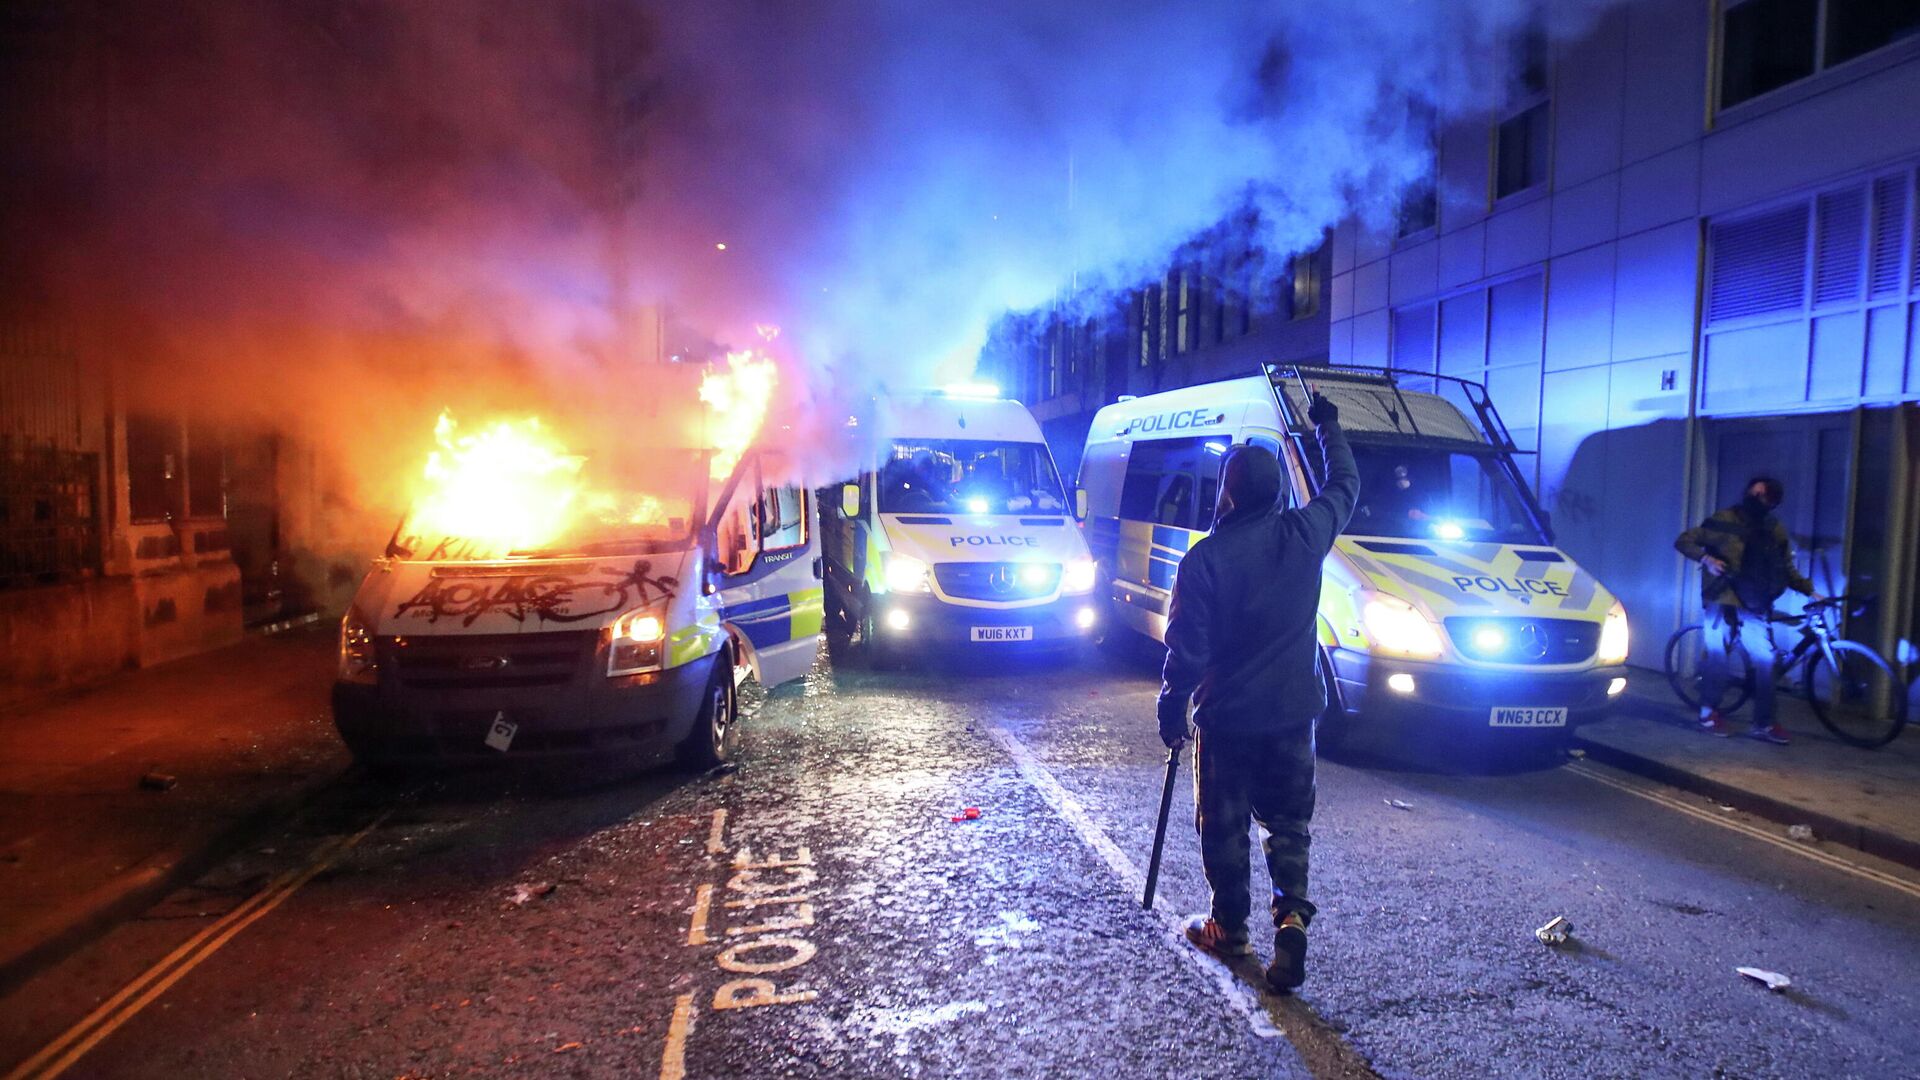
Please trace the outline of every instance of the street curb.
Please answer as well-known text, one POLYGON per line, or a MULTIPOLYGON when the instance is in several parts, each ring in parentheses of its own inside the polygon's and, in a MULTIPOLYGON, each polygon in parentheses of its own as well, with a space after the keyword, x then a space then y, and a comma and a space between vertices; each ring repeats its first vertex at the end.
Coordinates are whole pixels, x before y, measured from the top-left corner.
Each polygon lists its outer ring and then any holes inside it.
POLYGON ((1653 758, 1576 735, 1572 744, 1591 759, 1682 790, 1692 792, 1783 825, 1808 825, 1819 839, 1834 842, 1913 869, 1920 869, 1920 841, 1809 809, 1722 782, 1653 758))
POLYGON ((287 818, 322 789, 337 781, 348 769, 344 766, 334 770, 322 769, 283 794, 266 799, 223 828, 190 845, 156 853, 139 866, 98 886, 77 900, 72 911, 47 920, 21 933, 27 942, 0 956, 0 996, 6 996, 117 926, 144 912, 173 892, 208 872, 267 828, 287 818))

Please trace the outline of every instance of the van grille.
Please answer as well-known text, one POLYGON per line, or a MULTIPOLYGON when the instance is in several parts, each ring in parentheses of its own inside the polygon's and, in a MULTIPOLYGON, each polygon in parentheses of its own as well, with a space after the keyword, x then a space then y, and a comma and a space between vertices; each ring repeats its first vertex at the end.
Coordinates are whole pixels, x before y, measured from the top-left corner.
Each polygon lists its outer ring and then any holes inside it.
POLYGON ((1601 629, 1600 623, 1581 620, 1520 617, 1452 617, 1444 620, 1447 632, 1460 653, 1470 659, 1487 662, 1519 664, 1569 664, 1589 661, 1596 652, 1601 629))
POLYGON ((423 689, 473 689, 542 686, 568 682, 594 653, 599 634, 598 630, 499 635, 430 635, 384 638, 379 641, 380 664, 406 686, 423 689))
POLYGON ((935 577, 942 591, 953 598, 992 601, 1033 599, 1050 595, 1057 587, 1061 570, 1057 563, 936 563, 934 569, 935 577))

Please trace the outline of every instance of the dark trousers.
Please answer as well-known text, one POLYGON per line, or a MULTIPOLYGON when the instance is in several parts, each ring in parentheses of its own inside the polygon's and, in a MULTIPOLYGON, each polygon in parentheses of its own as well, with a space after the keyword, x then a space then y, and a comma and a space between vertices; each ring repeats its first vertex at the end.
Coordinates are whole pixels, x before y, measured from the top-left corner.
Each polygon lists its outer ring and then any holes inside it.
POLYGON ((1729 660, 1729 653, 1736 650, 1745 654, 1750 664, 1753 677, 1753 727, 1768 728, 1774 721, 1776 698, 1774 676, 1775 657, 1771 640, 1771 626, 1765 618, 1714 602, 1706 605, 1703 635, 1705 648, 1702 716, 1704 720, 1711 703, 1719 701, 1727 685, 1736 675, 1729 660))
POLYGON ((1276 925, 1291 911, 1310 921, 1316 909, 1307 899, 1311 817, 1315 806, 1314 749, 1311 729, 1284 735, 1197 732, 1194 751, 1196 814, 1204 869, 1212 894, 1211 916, 1227 930, 1245 928, 1251 911, 1249 825, 1257 821, 1267 832, 1263 850, 1272 885, 1271 912, 1276 925))

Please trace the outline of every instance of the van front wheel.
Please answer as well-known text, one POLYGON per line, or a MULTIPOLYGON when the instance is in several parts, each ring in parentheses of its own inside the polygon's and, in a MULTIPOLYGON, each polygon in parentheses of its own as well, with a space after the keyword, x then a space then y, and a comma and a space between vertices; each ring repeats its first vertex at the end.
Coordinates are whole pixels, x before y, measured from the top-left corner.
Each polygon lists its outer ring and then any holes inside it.
POLYGON ((738 700, 731 652, 723 652, 715 658, 713 674, 704 693, 700 712, 692 729, 677 747, 677 757, 687 767, 698 770, 710 768, 726 763, 732 757, 736 743, 738 700))

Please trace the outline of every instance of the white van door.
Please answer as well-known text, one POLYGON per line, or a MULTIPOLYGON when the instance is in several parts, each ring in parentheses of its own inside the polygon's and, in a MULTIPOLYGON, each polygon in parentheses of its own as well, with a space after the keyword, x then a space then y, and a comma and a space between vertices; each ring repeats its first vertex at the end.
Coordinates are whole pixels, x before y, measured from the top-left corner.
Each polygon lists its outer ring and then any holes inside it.
POLYGON ((749 643, 749 661, 762 685, 770 687, 805 676, 817 659, 823 610, 818 538, 815 534, 811 493, 797 484, 774 485, 765 480, 765 463, 758 453, 742 463, 723 493, 713 520, 713 559, 707 574, 723 622, 749 643))

